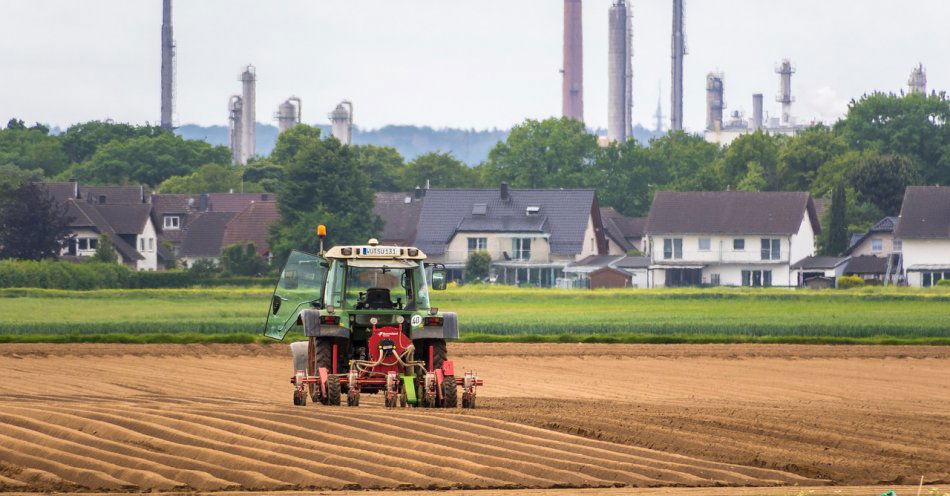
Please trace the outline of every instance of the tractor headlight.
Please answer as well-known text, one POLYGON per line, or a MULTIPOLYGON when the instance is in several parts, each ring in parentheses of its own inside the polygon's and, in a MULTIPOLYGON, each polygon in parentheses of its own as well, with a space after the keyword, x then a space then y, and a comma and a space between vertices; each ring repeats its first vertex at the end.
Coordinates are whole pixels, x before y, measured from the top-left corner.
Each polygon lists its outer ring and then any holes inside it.
POLYGON ((370 323, 375 326, 378 322, 378 319, 375 317, 373 317, 370 319, 370 323))
POLYGON ((405 318, 401 315, 400 315, 396 317, 396 322, 399 324, 403 324, 405 320, 405 318))

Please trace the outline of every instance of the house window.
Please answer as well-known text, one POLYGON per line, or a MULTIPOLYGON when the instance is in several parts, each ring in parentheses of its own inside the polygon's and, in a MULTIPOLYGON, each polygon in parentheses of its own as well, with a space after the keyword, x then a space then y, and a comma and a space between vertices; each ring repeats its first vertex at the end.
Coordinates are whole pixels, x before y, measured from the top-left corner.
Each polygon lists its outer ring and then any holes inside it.
POLYGON ((938 282, 942 279, 950 279, 950 271, 945 272, 922 272, 921 275, 922 283, 922 287, 927 287, 936 286, 938 282))
POLYGON ((531 238, 514 238, 512 246, 513 254, 513 258, 516 260, 529 260, 531 256, 531 238))
POLYGON ((877 253, 879 253, 883 251, 883 240, 879 239, 873 239, 871 245, 872 243, 872 252, 877 253))
POLYGON ((709 251, 711 248, 711 240, 708 238, 699 238, 698 243, 698 249, 701 251, 709 251))
POLYGON ((176 216, 166 215, 164 218, 164 229, 180 229, 180 216, 176 216))
POLYGON ((745 239, 741 238, 737 238, 733 240, 733 250, 736 251, 744 251, 745 247, 745 239))
POLYGON ((468 248, 468 252, 481 251, 487 250, 487 238, 483 237, 467 237, 468 248))
POLYGON ((90 238, 88 241, 89 245, 89 249, 93 249, 94 250, 98 248, 98 239, 96 238, 90 238))
POLYGON ((79 238, 78 241, 78 249, 81 250, 87 250, 88 248, 88 239, 86 238, 79 238))
POLYGON ((892 244, 894 253, 895 252, 901 252, 902 250, 902 240, 895 239, 892 244))
POLYGON ((781 249, 780 251, 781 244, 780 239, 774 238, 761 238, 761 260, 781 260, 781 249))
POLYGON ((148 247, 149 251, 155 250, 154 249, 154 238, 149 238, 148 243, 148 247))
POLYGON ((743 286, 760 287, 768 287, 772 285, 772 270, 743 270, 741 273, 743 286))
POLYGON ((145 249, 145 239, 144 237, 140 237, 139 240, 139 251, 144 251, 145 249))
POLYGON ((710 283, 712 286, 716 286, 720 285, 720 274, 716 273, 712 274, 710 274, 710 283))
POLYGON ((664 248, 663 259, 683 259, 682 238, 664 238, 664 248))

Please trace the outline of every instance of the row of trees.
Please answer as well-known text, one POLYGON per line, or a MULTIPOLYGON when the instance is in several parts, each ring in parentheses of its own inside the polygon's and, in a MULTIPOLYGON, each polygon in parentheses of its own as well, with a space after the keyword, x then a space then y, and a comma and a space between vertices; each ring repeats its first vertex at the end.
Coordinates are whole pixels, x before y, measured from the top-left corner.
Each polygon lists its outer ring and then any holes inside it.
POLYGON ((943 96, 872 94, 851 103, 847 116, 832 126, 815 125, 792 137, 757 132, 741 136, 725 147, 706 142, 702 137, 681 132, 669 133, 645 145, 633 140, 601 147, 580 122, 567 119, 527 120, 513 128, 490 152, 487 161, 470 168, 447 152, 427 153, 407 162, 394 148, 368 145, 345 146, 304 124, 282 133, 272 153, 240 168, 231 167, 227 148, 178 137, 154 127, 94 122, 75 125, 56 137, 41 125, 29 127, 14 119, 0 133, 0 188, 33 178, 78 179, 87 184, 145 184, 170 193, 196 193, 234 190, 277 192, 281 217, 272 234, 271 245, 281 254, 293 247, 314 248, 313 226, 327 223, 336 242, 360 241, 379 232, 380 224, 372 213, 373 191, 405 191, 418 187, 496 187, 502 180, 515 188, 597 188, 600 203, 633 217, 647 214, 654 192, 661 190, 689 190, 808 191, 818 198, 835 198, 837 219, 829 230, 830 218, 823 219, 826 230, 820 241, 826 254, 839 252, 848 232, 864 229, 884 215, 897 215, 905 186, 915 184, 950 184, 950 100, 943 96))

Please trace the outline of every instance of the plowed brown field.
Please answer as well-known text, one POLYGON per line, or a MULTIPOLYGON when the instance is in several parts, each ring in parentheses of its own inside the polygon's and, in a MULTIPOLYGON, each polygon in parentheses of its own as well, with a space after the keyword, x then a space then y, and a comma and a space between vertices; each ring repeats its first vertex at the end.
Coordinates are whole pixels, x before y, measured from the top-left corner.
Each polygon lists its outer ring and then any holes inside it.
MULTIPOLYGON (((483 345, 452 346, 458 368, 475 368, 486 381, 477 411, 384 410, 378 398, 367 397, 360 408, 291 405, 289 353, 286 345, 0 345, 0 491, 234 491, 489 488, 502 495, 505 488, 661 487, 870 485, 950 482, 950 350, 942 347, 837 347, 738 345, 483 345)), ((613 489, 603 494, 639 494, 629 489, 613 489)), ((795 494, 738 491, 733 494, 795 494)))

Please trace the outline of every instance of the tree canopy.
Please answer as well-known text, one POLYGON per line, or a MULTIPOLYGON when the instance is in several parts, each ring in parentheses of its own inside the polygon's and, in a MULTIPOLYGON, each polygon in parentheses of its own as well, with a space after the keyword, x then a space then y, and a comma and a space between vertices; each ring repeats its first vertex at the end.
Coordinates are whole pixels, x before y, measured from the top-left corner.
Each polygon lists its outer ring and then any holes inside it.
POLYGON ((69 227, 70 219, 67 215, 66 206, 55 201, 44 188, 32 182, 25 182, 10 194, 0 197, 0 258, 10 258, 24 260, 39 260, 48 258, 57 259, 69 241, 71 236, 69 227))

